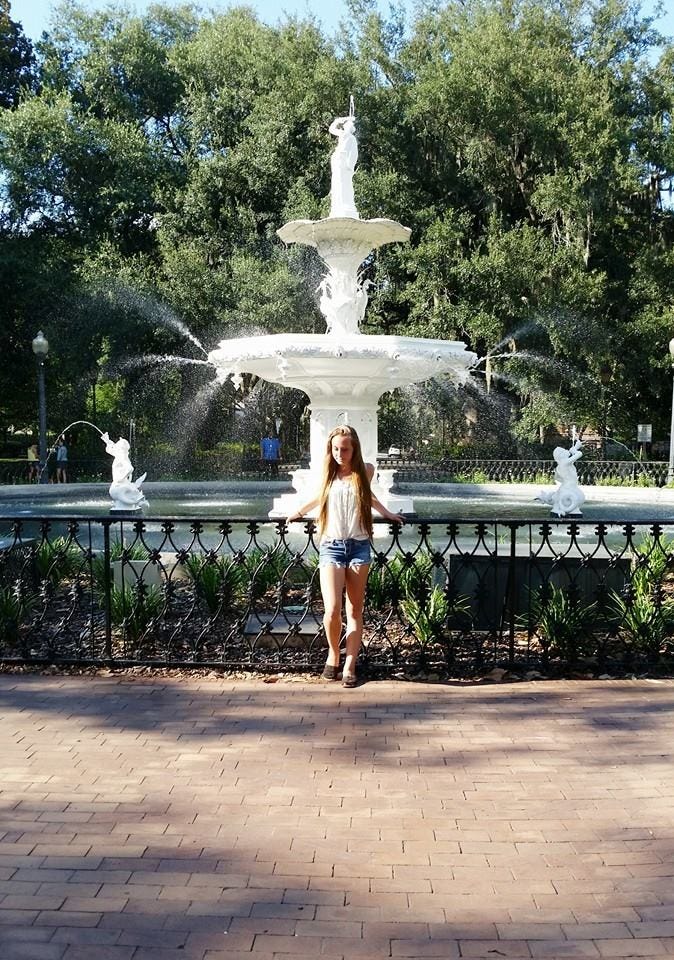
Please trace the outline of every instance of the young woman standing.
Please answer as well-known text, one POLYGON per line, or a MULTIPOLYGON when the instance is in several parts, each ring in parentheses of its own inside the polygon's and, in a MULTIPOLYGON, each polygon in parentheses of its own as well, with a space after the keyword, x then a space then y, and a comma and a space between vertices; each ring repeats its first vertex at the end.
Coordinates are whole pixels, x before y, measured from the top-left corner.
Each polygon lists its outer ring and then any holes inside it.
POLYGON ((346 687, 356 687, 356 663, 362 641, 364 600, 371 555, 370 541, 372 534, 372 508, 391 522, 404 524, 404 518, 387 510, 373 494, 370 488, 375 466, 363 461, 360 442, 356 430, 341 424, 334 428, 328 436, 321 488, 317 497, 301 506, 294 514, 288 517, 289 522, 302 519, 306 513, 318 507, 320 585, 324 604, 324 626, 329 647, 323 678, 337 680, 339 673, 342 618, 342 596, 346 592, 346 655, 341 682, 346 687))

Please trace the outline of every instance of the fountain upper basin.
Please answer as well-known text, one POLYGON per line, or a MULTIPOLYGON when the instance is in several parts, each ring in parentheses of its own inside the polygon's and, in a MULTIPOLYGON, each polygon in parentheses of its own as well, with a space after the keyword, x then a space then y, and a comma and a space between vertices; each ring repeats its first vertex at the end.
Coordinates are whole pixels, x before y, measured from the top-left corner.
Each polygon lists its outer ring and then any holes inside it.
POLYGON ((377 399, 385 392, 445 373, 461 383, 465 381, 471 368, 477 361, 477 355, 467 350, 462 342, 394 336, 355 334, 337 337, 329 334, 273 334, 263 336, 221 341, 218 348, 209 353, 209 359, 226 379, 229 374, 252 373, 266 380, 302 390, 312 399, 339 397, 365 397, 377 399))

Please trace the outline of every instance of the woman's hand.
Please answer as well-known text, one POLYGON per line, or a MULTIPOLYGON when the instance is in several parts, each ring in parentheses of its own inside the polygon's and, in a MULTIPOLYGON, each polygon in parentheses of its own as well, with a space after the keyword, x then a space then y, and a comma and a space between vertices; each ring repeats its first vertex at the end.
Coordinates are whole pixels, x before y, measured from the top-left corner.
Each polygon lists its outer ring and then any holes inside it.
POLYGON ((406 521, 404 516, 401 513, 395 514, 388 512, 386 519, 393 523, 397 523, 400 526, 404 525, 406 521))

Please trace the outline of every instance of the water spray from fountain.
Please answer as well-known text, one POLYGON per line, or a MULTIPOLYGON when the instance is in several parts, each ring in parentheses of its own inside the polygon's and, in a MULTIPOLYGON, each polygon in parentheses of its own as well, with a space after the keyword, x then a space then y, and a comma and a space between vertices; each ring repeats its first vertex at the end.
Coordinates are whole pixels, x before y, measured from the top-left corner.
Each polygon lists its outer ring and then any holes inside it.
POLYGON ((208 352, 200 341, 168 305, 127 286, 118 285, 108 292, 114 295, 115 302, 123 306, 130 307, 133 311, 146 319, 177 332, 196 347, 204 356, 208 356, 208 352))

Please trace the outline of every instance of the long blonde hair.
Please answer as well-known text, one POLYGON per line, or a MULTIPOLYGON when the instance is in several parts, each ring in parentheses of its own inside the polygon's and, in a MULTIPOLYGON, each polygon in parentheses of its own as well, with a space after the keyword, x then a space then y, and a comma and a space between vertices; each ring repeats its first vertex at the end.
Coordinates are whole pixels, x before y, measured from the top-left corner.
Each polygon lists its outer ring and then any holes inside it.
POLYGON ((326 454, 324 459, 321 489, 319 497, 320 505, 318 517, 318 526, 321 533, 325 530, 328 518, 328 501, 330 488, 340 468, 332 454, 332 441, 337 436, 349 437, 352 444, 352 450, 351 469, 355 488, 357 509, 361 527, 371 538, 373 533, 372 514, 372 496, 370 484, 362 454, 361 444, 357 433, 355 429, 346 425, 339 425, 332 430, 328 436, 326 454))

